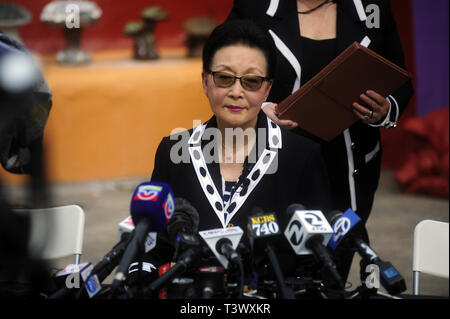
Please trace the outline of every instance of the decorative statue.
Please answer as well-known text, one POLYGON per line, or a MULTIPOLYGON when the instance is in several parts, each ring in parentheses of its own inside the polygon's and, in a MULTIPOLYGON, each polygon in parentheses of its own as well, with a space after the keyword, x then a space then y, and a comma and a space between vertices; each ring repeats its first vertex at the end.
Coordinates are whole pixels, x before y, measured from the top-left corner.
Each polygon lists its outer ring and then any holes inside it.
POLYGON ((209 17, 200 17, 194 17, 189 19, 183 24, 183 28, 187 36, 185 43, 188 49, 188 57, 201 57, 204 44, 212 31, 219 23, 214 19, 209 17))
POLYGON ((81 0, 73 1, 52 1, 43 8, 40 19, 49 26, 56 26, 62 28, 63 33, 66 40, 66 48, 57 53, 57 61, 62 64, 68 64, 72 65, 85 64, 91 62, 91 54, 81 49, 81 39, 83 28, 97 22, 102 15, 102 11, 94 2, 81 0))
POLYGON ((2 2, 0 5, 0 31, 11 38, 18 41, 18 42, 22 43, 17 27, 27 24, 31 21, 32 16, 30 12, 23 8, 19 6, 12 3, 6 2, 2 2))
POLYGON ((142 21, 134 21, 127 24, 124 29, 124 34, 135 39, 134 50, 134 59, 145 60, 158 59, 159 56, 156 50, 156 40, 153 34, 154 31, 158 22, 166 20, 168 18, 168 14, 164 10, 157 6, 153 6, 144 9, 141 14, 142 21))

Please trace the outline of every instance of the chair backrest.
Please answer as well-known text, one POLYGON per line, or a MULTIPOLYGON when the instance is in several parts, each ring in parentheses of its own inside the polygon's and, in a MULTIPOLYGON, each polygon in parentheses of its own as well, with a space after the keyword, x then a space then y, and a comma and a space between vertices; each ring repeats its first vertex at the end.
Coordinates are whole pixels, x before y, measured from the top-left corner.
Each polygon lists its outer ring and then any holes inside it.
POLYGON ((430 220, 423 220, 417 224, 414 230, 413 253, 413 272, 420 272, 440 277, 449 278, 449 223, 430 220))
POLYGON ((82 250, 84 236, 85 214, 81 207, 74 205, 69 205, 65 206, 55 207, 49 208, 22 210, 30 215, 30 236, 29 247, 31 254, 35 257, 43 259, 54 259, 68 256, 74 253, 75 257, 75 264, 79 264, 82 250))

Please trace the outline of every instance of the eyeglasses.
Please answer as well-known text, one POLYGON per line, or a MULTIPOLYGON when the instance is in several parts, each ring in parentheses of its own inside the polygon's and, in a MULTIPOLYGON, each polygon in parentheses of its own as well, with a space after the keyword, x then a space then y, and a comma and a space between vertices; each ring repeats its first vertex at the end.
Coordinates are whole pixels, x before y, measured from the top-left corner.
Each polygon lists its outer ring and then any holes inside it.
POLYGON ((214 83, 218 87, 224 88, 228 88, 234 85, 236 79, 239 79, 242 86, 245 90, 250 91, 256 91, 260 89, 264 81, 270 82, 270 79, 265 77, 255 75, 251 75, 235 76, 229 73, 220 71, 208 71, 208 73, 212 74, 214 83))

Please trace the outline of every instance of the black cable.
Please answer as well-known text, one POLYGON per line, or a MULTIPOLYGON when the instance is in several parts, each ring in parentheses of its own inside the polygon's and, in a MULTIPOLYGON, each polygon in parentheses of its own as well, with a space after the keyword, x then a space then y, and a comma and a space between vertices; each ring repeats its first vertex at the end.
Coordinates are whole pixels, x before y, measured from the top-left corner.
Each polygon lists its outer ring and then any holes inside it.
POLYGON ((245 278, 244 271, 244 267, 242 262, 240 258, 239 260, 236 261, 236 262, 239 268, 240 274, 239 292, 238 299, 242 299, 243 295, 244 287, 244 282, 245 278))

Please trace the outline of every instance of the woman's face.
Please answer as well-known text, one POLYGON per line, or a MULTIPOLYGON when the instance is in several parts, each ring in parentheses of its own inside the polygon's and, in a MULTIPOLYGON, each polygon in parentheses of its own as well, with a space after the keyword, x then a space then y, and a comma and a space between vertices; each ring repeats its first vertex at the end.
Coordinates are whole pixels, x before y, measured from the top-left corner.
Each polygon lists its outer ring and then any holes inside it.
MULTIPOLYGON (((271 86, 270 82, 264 81, 260 89, 254 91, 250 91, 243 88, 240 81, 237 78, 232 86, 226 88, 216 86, 211 73, 203 73, 202 78, 203 89, 209 100, 210 106, 217 119, 219 129, 230 127, 233 128, 239 127, 243 129, 256 127, 257 116, 261 108, 262 103, 266 100, 269 94, 271 86)), ((236 76, 255 75, 263 77, 267 77, 267 64, 265 56, 261 50, 243 45, 232 45, 223 47, 216 52, 212 60, 210 71, 215 72, 219 71, 236 76)))

